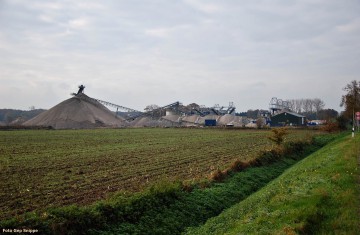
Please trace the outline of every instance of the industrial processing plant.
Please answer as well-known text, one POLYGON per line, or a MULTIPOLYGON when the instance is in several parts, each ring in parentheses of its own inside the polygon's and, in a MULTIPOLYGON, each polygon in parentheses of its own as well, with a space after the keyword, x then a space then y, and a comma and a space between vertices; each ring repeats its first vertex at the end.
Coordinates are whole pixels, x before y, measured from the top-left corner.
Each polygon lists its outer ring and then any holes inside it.
POLYGON ((58 104, 50 109, 23 123, 24 126, 33 126, 50 127, 56 129, 84 129, 88 128, 113 127, 172 127, 221 126, 227 126, 242 127, 253 124, 245 117, 235 116, 235 110, 236 108, 231 101, 228 106, 215 105, 212 107, 207 107, 198 105, 194 103, 185 106, 178 101, 172 103, 161 107, 154 107, 143 112, 120 105, 90 97, 84 93, 85 85, 80 85, 77 93, 73 93, 72 97, 58 104), (114 112, 106 107, 117 108, 114 112))

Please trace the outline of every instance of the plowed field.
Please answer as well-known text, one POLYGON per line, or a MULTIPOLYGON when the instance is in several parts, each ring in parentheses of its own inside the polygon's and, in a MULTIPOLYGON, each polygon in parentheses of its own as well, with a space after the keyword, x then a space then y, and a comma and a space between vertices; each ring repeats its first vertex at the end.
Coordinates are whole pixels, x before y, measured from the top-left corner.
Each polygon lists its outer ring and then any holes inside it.
MULTIPOLYGON (((272 144, 266 137, 271 133, 265 130, 188 129, 153 129, 112 129, 51 131, 47 130, 7 131, 0 131, 0 219, 8 218, 29 211, 69 204, 88 204, 107 197, 113 192, 124 191, 138 191, 152 183, 165 178, 172 180, 176 179, 187 180, 205 178, 215 169, 228 167, 235 159, 247 160, 255 157, 262 149, 271 148, 272 144)), ((314 134, 314 132, 296 130, 291 132, 287 139, 302 139, 314 134)))

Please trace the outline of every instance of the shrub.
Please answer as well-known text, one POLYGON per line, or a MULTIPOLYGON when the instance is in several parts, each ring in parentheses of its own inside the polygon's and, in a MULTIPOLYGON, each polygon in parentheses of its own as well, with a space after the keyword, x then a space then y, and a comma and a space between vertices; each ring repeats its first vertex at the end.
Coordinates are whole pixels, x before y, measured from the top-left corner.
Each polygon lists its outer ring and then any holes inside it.
POLYGON ((250 161, 249 162, 250 167, 257 167, 267 165, 276 162, 284 156, 284 152, 282 148, 275 148, 267 151, 263 151, 257 158, 253 159, 250 161))
POLYGON ((214 181, 219 182, 223 181, 226 177, 227 175, 222 172, 222 171, 218 169, 218 170, 215 171, 211 173, 210 178, 210 180, 214 181))
POLYGON ((339 131, 339 126, 337 122, 328 122, 327 124, 321 127, 321 130, 323 131, 330 132, 328 133, 339 131))
POLYGON ((270 131, 272 131, 272 135, 268 137, 271 141, 275 142, 277 145, 281 145, 283 142, 285 138, 283 137, 288 134, 287 129, 288 128, 282 127, 280 128, 275 128, 270 131))
POLYGON ((249 167, 249 164, 245 162, 238 160, 237 160, 231 164, 230 169, 235 172, 241 171, 249 167))

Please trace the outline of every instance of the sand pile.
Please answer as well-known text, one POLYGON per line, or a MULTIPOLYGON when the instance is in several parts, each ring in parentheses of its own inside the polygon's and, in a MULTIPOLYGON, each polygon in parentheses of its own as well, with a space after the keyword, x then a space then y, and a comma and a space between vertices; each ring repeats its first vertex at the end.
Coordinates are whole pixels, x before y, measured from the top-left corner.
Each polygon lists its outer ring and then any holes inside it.
POLYGON ((251 123, 251 122, 247 124, 246 123, 245 127, 250 128, 257 128, 257 124, 255 123, 251 123))
POLYGON ((230 114, 226 114, 222 116, 221 116, 218 121, 218 125, 230 125, 238 127, 240 127, 244 126, 249 122, 246 117, 236 116, 230 114))
POLYGON ((200 115, 193 115, 189 116, 186 116, 182 118, 182 122, 193 124, 198 124, 200 117, 200 115))
POLYGON ((231 123, 234 122, 235 118, 235 116, 230 114, 226 114, 220 117, 218 122, 219 122, 220 125, 226 125, 231 123))
POLYGON ((169 115, 159 118, 154 118, 146 116, 137 118, 133 121, 129 123, 128 124, 129 127, 166 127, 179 126, 181 122, 181 119, 179 115, 169 115))
MULTIPOLYGON (((176 115, 169 115, 158 118, 146 116, 140 117, 131 122, 127 123, 129 127, 157 127, 186 126, 190 127, 195 126, 200 126, 205 125, 205 120, 209 119, 217 121, 217 126, 224 126, 229 125, 237 127, 243 127, 249 123, 249 119, 245 117, 230 115, 232 114, 226 114, 222 116, 216 115, 209 115, 202 117, 199 115, 184 116, 176 115)), ((253 125, 248 125, 251 126, 253 125)))
POLYGON ((119 127, 124 125, 123 119, 116 117, 111 111, 101 104, 82 93, 77 95, 60 103, 52 108, 25 122, 24 125, 29 126, 50 126, 56 129, 80 129, 102 127, 119 127))
POLYGON ((129 126, 134 127, 156 127, 159 122, 158 120, 155 120, 150 117, 139 117, 129 123, 129 126))
POLYGON ((25 121, 26 123, 26 119, 23 117, 19 117, 17 118, 8 125, 10 125, 14 126, 18 125, 22 125, 25 121))
POLYGON ((181 116, 179 115, 167 115, 162 117, 163 120, 172 122, 179 123, 181 122, 181 116))

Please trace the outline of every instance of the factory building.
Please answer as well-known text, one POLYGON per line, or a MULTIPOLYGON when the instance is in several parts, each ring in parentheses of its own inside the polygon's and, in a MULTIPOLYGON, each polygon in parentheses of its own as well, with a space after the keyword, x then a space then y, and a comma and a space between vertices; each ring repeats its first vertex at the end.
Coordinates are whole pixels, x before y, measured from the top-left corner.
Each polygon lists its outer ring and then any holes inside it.
POLYGON ((288 111, 283 111, 271 117, 271 126, 306 126, 306 117, 297 113, 292 112, 288 111))

